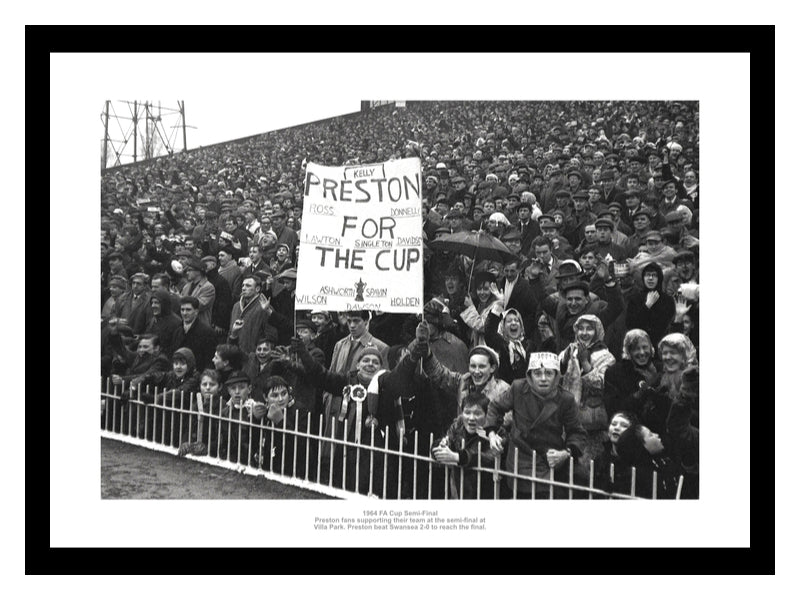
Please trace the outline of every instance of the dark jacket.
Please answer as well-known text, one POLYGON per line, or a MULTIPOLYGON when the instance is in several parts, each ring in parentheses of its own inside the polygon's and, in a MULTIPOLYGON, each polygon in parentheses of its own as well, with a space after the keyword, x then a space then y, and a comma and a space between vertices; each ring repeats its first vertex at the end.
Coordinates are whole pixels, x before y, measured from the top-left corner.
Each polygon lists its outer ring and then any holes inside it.
POLYGON ((148 322, 143 333, 158 335, 161 343, 161 348, 166 355, 170 356, 177 347, 173 347, 175 333, 181 326, 182 320, 172 310, 172 300, 169 293, 164 291, 159 290, 153 293, 153 298, 157 299, 161 306, 161 314, 157 317, 151 314, 148 322))
MULTIPOLYGON (((535 317, 538 306, 537 297, 534 292, 530 283, 520 274, 514 286, 510 296, 505 303, 505 309, 514 309, 518 310, 522 317, 524 327, 526 332, 532 332, 536 326, 535 317)), ((503 283, 503 292, 507 284, 504 278, 503 283)))
POLYGON ((640 272, 641 277, 645 271, 655 271, 658 278, 655 290, 659 292, 659 298, 652 307, 647 307, 646 302, 648 290, 644 289, 632 292, 627 299, 627 305, 625 323, 628 330, 638 328, 647 332, 654 345, 667 334, 675 314, 675 301, 663 291, 663 271, 659 263, 653 262, 643 266, 640 272))
POLYGON ((646 304, 647 291, 635 291, 628 297, 625 324, 627 330, 638 328, 647 332, 651 340, 656 343, 664 337, 668 332, 675 315, 675 301, 664 292, 659 291, 659 298, 653 306, 648 308, 646 304))
POLYGON ((193 351, 196 360, 198 372, 206 368, 212 367, 212 360, 216 346, 216 335, 211 327, 201 322, 198 316, 192 324, 188 331, 184 331, 184 327, 183 323, 176 329, 172 344, 173 348, 187 347, 193 351))
POLYGON ((122 376, 122 379, 127 381, 136 377, 150 372, 159 371, 167 371, 170 367, 169 359, 162 353, 140 357, 137 352, 128 350, 123 343, 121 337, 118 332, 117 334, 110 334, 108 340, 114 354, 113 362, 115 371, 122 376))
POLYGON ((510 384, 516 379, 524 379, 526 373, 528 360, 531 350, 531 345, 529 341, 523 338, 522 343, 525 350, 525 355, 520 357, 516 357, 513 365, 510 359, 509 349, 509 345, 497 331, 500 320, 500 316, 496 315, 492 310, 487 316, 484 335, 487 344, 498 353, 500 359, 496 377, 510 384))
POLYGON ((331 321, 324 326, 318 333, 314 341, 315 345, 321 349, 325 356, 325 367, 330 366, 334 348, 337 342, 348 335, 348 330, 331 321))
POLYGON ((604 378, 604 390, 603 399, 609 418, 615 413, 623 410, 636 413, 643 394, 640 390, 639 383, 645 381, 644 376, 636 370, 634 363, 628 359, 624 359, 607 368, 604 378))
POLYGON ((405 445, 412 443, 414 434, 418 434, 420 446, 428 447, 431 433, 435 436, 440 435, 446 424, 447 407, 441 405, 441 397, 437 394, 429 393, 430 382, 418 368, 419 363, 407 354, 392 371, 379 372, 377 386, 377 395, 367 395, 367 411, 378 419, 380 432, 376 437, 376 444, 383 444, 387 425, 388 426, 390 445, 397 448, 399 440, 398 422, 402 413, 405 433, 405 445))
POLYGON ((682 398, 673 404, 669 413, 667 423, 667 432, 669 433, 672 451, 672 456, 684 478, 681 498, 699 499, 699 428, 691 423, 693 408, 687 400, 682 398))
MULTIPOLYGON (((559 389, 552 398, 543 398, 535 394, 526 380, 516 380, 511 385, 510 389, 498 398, 490 402, 486 427, 487 433, 499 427, 506 412, 513 409, 513 418, 511 432, 507 443, 506 468, 509 472, 515 472, 514 457, 519 450, 519 462, 517 472, 523 474, 531 474, 533 464, 533 452, 536 451, 536 467, 535 472, 537 477, 549 477, 550 470, 546 458, 546 452, 550 449, 562 450, 570 448, 574 457, 580 457, 587 442, 587 434, 579 422, 577 408, 574 396, 559 389)), ((520 479, 517 486, 523 492, 530 492, 532 486, 528 480, 520 479)), ((568 467, 566 460, 557 471, 562 471, 568 467)))
MULTIPOLYGON (((477 434, 468 433, 459 415, 451 424, 444 438, 435 443, 434 448, 443 442, 451 450, 459 454, 458 465, 462 469, 450 469, 450 479, 451 497, 466 499, 493 498, 494 483, 492 473, 482 471, 478 472, 472 470, 479 466, 483 469, 492 469, 495 464, 495 454, 491 451, 488 439, 477 434), (463 479, 461 475, 463 469, 463 479)), ((506 431, 501 427, 496 432, 502 439, 507 437, 506 431)), ((500 460, 500 469, 504 468, 500 460)))
POLYGON ((227 332, 229 330, 231 313, 233 302, 233 297, 230 286, 227 280, 219 275, 217 267, 206 272, 206 277, 210 283, 214 286, 215 292, 215 298, 211 316, 211 322, 212 326, 221 328, 227 332))
MULTIPOLYGON (((548 296, 541 303, 542 310, 556 321, 555 338, 555 353, 561 352, 574 338, 573 324, 581 314, 593 314, 599 317, 604 327, 608 328, 613 321, 621 314, 624 308, 624 304, 619 284, 610 287, 606 286, 606 301, 599 299, 595 301, 590 300, 584 311, 577 315, 570 315, 565 302, 560 302, 558 297, 548 296)), ((534 281, 534 285, 541 285, 540 278, 534 281)))

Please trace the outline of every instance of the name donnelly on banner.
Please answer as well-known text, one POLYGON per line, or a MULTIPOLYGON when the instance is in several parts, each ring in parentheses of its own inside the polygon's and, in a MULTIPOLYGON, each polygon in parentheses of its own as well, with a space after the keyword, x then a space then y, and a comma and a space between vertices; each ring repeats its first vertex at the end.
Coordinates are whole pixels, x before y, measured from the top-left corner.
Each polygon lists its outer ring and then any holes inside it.
POLYGON ((423 301, 423 261, 421 164, 418 157, 368 165, 332 167, 308 163, 306 171, 295 308, 301 310, 323 307, 333 311, 372 310, 387 312, 421 312, 423 301))

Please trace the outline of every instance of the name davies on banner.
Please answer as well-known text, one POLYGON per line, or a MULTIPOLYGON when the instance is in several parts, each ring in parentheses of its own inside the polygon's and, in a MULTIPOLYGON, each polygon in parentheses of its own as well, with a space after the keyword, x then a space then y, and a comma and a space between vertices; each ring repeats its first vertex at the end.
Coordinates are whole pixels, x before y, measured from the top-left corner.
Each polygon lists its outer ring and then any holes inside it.
POLYGON ((301 236, 301 257, 296 294, 297 308, 325 306, 334 310, 355 310, 368 309, 403 312, 397 309, 420 308, 422 295, 421 176, 419 159, 406 159, 383 164, 342 167, 326 167, 310 163, 307 167, 304 190, 304 215, 301 236), (346 271, 357 271, 359 276, 349 287, 342 279, 346 271))

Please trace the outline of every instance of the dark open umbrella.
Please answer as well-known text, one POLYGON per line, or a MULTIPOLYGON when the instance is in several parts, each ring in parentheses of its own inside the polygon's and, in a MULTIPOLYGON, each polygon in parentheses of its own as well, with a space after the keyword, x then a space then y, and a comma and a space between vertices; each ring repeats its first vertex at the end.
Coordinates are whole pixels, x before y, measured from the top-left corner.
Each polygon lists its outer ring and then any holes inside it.
POLYGON ((444 235, 428 243, 432 250, 438 250, 449 251, 471 257, 473 262, 467 286, 468 290, 476 261, 487 259, 493 261, 504 262, 508 259, 516 256, 508 247, 492 235, 482 230, 476 231, 463 231, 444 235))

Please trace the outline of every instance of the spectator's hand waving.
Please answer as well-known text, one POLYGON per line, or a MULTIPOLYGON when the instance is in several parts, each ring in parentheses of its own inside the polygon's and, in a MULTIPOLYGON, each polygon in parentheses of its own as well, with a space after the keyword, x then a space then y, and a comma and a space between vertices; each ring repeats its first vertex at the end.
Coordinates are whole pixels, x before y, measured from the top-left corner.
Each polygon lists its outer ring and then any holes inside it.
POLYGON ((675 320, 680 321, 689 311, 690 307, 686 299, 683 295, 679 293, 676 297, 675 302, 675 320))
POLYGON ((492 294, 496 297, 497 301, 502 303, 504 300, 504 292, 500 291, 495 282, 490 283, 490 290, 492 294))

